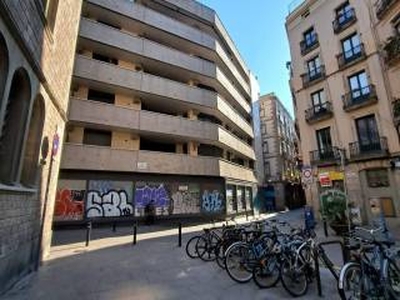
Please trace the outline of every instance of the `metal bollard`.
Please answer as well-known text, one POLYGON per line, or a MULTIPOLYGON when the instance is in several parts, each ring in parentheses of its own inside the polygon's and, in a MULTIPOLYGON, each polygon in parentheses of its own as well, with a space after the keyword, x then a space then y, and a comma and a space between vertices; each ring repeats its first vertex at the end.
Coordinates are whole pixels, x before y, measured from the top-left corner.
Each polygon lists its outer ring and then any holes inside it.
POLYGON ((134 223, 133 234, 133 245, 136 245, 137 241, 137 222, 134 223))
POLYGON ((181 222, 179 222, 178 233, 178 246, 181 247, 182 245, 182 226, 181 222))
POLYGON ((114 221, 112 227, 113 232, 116 232, 116 221, 114 221))
POLYGON ((86 247, 88 247, 90 242, 91 234, 92 227, 92 223, 93 222, 89 221, 86 226, 86 247))

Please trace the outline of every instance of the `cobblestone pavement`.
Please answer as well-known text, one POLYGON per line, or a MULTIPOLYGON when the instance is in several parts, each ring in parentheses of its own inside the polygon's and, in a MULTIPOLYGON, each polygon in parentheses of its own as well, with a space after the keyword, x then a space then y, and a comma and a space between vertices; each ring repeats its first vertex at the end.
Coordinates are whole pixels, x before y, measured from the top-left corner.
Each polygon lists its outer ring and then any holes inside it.
MULTIPOLYGON (((125 227, 117 228, 116 234, 109 228, 93 229, 93 235, 94 239, 88 248, 84 247, 84 230, 65 230, 55 232, 55 241, 57 245, 52 248, 51 256, 40 269, 20 282, 11 290, 3 296, 3 300, 38 299, 80 299, 85 300, 100 299, 150 299, 231 299, 285 299, 290 298, 280 284, 274 288, 266 290, 259 289, 252 281, 246 284, 239 284, 231 280, 224 270, 220 269, 214 262, 206 263, 196 259, 190 259, 185 255, 184 245, 188 238, 205 225, 184 227, 183 248, 178 248, 177 243, 177 228, 166 228, 158 225, 140 227, 137 245, 132 245, 132 228, 125 227)), ((332 300, 338 299, 336 289, 336 283, 331 275, 322 270, 323 293, 326 297, 332 300)), ((297 211, 281 215, 280 217, 295 222, 301 222, 301 212, 297 211)), ((317 294, 316 284, 312 283, 306 296, 297 299, 320 299, 317 294)), ((333 256, 337 257, 338 249, 331 249, 333 256)))

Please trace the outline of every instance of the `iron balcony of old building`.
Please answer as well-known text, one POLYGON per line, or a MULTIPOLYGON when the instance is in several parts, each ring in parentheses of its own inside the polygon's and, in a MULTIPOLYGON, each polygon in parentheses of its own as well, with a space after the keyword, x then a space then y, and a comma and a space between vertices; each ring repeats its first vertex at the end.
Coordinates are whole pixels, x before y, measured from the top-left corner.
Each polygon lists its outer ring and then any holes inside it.
POLYGON ((328 101, 318 105, 315 105, 305 111, 305 116, 307 123, 312 124, 316 123, 317 122, 331 118, 333 116, 333 112, 332 103, 328 101))
POLYGON ((325 73, 325 66, 323 65, 320 66, 312 70, 310 70, 306 73, 301 75, 302 80, 303 84, 303 88, 309 87, 310 86, 324 79, 326 74, 325 73))
POLYGON ((333 25, 333 29, 335 34, 339 33, 350 26, 355 23, 357 19, 356 16, 354 8, 350 8, 352 9, 346 11, 342 14, 338 15, 332 23, 333 25))
POLYGON ((400 34, 397 34, 397 35, 390 37, 388 41, 385 45, 384 47, 385 55, 385 62, 390 66, 400 62, 400 34))
POLYGON ((343 109, 347 112, 363 107, 374 104, 378 101, 378 96, 377 98, 376 90, 374 85, 370 85, 357 89, 353 90, 343 96, 342 95, 343 103, 343 109))
POLYGON ((365 143, 359 141, 355 142, 349 144, 350 154, 350 160, 358 160, 371 159, 376 158, 385 157, 389 155, 388 146, 386 137, 381 137, 374 142, 372 141, 365 143))
POLYGON ((313 165, 323 165, 336 164, 340 162, 340 153, 339 148, 335 147, 328 147, 327 149, 310 151, 310 163, 313 165))
POLYGON ((393 115, 395 126, 399 126, 400 124, 400 99, 398 99, 393 102, 393 115))
POLYGON ((301 53, 303 56, 319 46, 319 42, 317 33, 313 33, 310 39, 306 39, 301 41, 300 43, 301 53))
POLYGON ((399 1, 400 0, 378 0, 375 5, 376 7, 376 14, 378 18, 378 19, 382 19, 387 12, 392 8, 395 3, 399 1))
POLYGON ((337 55, 337 58, 339 69, 343 69, 352 65, 366 58, 365 47, 364 49, 364 44, 360 44, 360 45, 354 47, 347 51, 341 53, 337 55))

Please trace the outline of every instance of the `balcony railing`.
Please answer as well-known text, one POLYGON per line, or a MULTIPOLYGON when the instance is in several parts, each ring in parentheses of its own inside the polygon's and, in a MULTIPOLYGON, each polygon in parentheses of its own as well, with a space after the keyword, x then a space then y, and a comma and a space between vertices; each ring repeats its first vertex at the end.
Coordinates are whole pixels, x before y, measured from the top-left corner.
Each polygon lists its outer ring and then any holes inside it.
POLYGON ((317 68, 310 70, 306 73, 301 75, 303 84, 303 88, 305 88, 325 78, 325 67, 326 66, 322 65, 317 68))
POLYGON ((385 53, 385 61, 388 65, 392 65, 400 61, 400 34, 390 37, 387 43, 384 47, 385 53))
POLYGON ((304 55, 308 53, 319 46, 319 42, 317 33, 313 33, 315 34, 312 34, 310 39, 307 39, 300 42, 301 54, 304 55))
POLYGON ((340 153, 338 148, 336 147, 328 147, 327 149, 310 151, 310 160, 311 164, 316 165, 329 164, 333 164, 338 163, 339 160, 340 162, 340 153))
POLYGON ((342 69, 351 65, 365 58, 366 56, 364 45, 365 44, 361 44, 359 45, 354 47, 347 51, 343 52, 338 55, 337 54, 337 59, 339 67, 339 69, 342 69))
POLYGON ((358 89, 352 90, 351 92, 346 94, 342 97, 343 99, 343 108, 345 111, 349 111, 376 103, 378 100, 375 87, 374 85, 369 85, 358 89))
POLYGON ((356 22, 356 16, 354 8, 350 8, 352 9, 346 11, 342 14, 338 15, 332 23, 333 25, 333 29, 335 34, 339 33, 351 25, 356 22))
POLYGON ((386 137, 382 137, 377 140, 378 141, 373 142, 373 141, 366 143, 358 142, 360 141, 354 142, 349 144, 350 154, 350 159, 356 160, 359 159, 370 159, 370 158, 386 156, 389 154, 388 149, 387 139, 386 137))
POLYGON ((331 102, 327 102, 317 105, 315 105, 305 111, 305 117, 307 122, 311 124, 320 121, 327 119, 333 116, 333 111, 331 102))
POLYGON ((375 3, 376 8, 376 14, 378 18, 379 19, 383 18, 383 17, 391 8, 395 3, 399 1, 400 0, 380 0, 375 3))
POLYGON ((394 122, 396 126, 400 125, 400 99, 398 99, 393 102, 393 114, 394 122))

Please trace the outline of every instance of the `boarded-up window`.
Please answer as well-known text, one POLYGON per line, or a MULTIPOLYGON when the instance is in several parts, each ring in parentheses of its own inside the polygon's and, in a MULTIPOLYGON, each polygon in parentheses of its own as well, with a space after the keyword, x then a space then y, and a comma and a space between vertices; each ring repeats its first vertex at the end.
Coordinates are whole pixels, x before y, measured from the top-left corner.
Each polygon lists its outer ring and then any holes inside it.
POLYGON ((384 187, 389 187, 389 180, 388 173, 387 169, 376 169, 372 170, 367 170, 366 173, 367 180, 368 184, 368 186, 373 188, 384 187))
POLYGON ((395 217, 395 209, 393 204, 393 200, 390 198, 381 198, 381 208, 383 213, 385 217, 395 217))
POLYGON ((90 145, 107 146, 111 146, 111 141, 112 133, 109 131, 98 130, 85 128, 84 132, 83 143, 86 144, 90 145))

